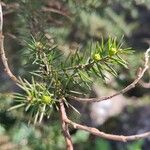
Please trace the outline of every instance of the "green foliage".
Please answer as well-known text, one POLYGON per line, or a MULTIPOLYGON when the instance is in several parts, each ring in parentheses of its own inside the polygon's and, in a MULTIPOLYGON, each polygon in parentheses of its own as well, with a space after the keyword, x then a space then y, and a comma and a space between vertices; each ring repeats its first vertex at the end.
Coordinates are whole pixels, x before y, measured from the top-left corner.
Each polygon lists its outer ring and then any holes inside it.
MULTIPOLYGON (((119 40, 124 34, 128 39, 139 25, 138 18, 141 15, 138 6, 143 6, 149 9, 149 4, 148 0, 143 1, 137 0, 105 0, 50 0, 39 1, 35 0, 4 0, 3 2, 7 3, 17 2, 20 8, 12 10, 11 7, 5 10, 14 12, 4 16, 4 23, 6 23, 4 27, 5 37, 6 41, 5 46, 10 45, 11 49, 7 49, 7 51, 12 51, 12 54, 7 56, 9 59, 9 64, 11 64, 11 58, 13 58, 15 62, 12 62, 15 74, 19 74, 22 78, 19 83, 20 91, 15 92, 12 100, 12 93, 0 94, 0 122, 2 125, 1 132, 8 132, 8 133, 15 143, 24 143, 22 150, 23 149, 35 149, 39 150, 56 149, 64 149, 64 142, 61 135, 58 124, 58 118, 56 110, 59 110, 57 103, 62 96, 66 106, 70 107, 77 112, 78 107, 74 108, 69 102, 66 96, 73 95, 83 97, 88 97, 93 83, 101 81, 105 82, 108 73, 110 73, 116 77, 118 74, 126 75, 120 68, 127 68, 128 65, 125 58, 130 56, 125 54, 131 51, 121 46, 123 42, 119 40), (36 123, 41 121, 44 116, 49 117, 50 113, 51 115, 50 119, 42 122, 43 129, 34 129, 30 126, 16 124, 19 122, 25 122, 29 120, 36 123), (14 34, 16 42, 12 41, 7 43, 7 32, 14 34), (42 7, 51 8, 57 11, 50 11, 44 12, 42 7), (9 108, 14 110, 10 112, 5 111, 9 108), (117 39, 113 38, 109 38, 109 36, 113 37, 117 36, 117 39), (49 35, 48 39, 45 35, 49 35), (100 38, 104 36, 104 40, 100 38), (27 80, 23 80, 25 76, 27 80), (13 109, 15 108, 22 108, 20 109, 13 109), (52 124, 56 121, 56 124, 52 124), (7 130, 9 127, 10 131, 7 130)), ((78 145, 81 145, 93 149, 92 143, 86 141, 89 135, 79 131, 73 137, 78 145)), ((94 149, 104 149, 109 147, 109 142, 101 140, 96 140, 94 149)), ((129 64, 129 68, 133 68, 141 58, 136 59, 137 53, 135 56, 131 55, 130 58, 132 63, 129 64)), ((1 84, 0 90, 4 90, 13 85, 4 83, 6 84, 1 84)), ((135 77, 134 71, 127 70, 126 77, 129 78, 129 71, 135 77)), ((136 146, 132 142, 128 149, 135 149, 136 146)), ((17 88, 12 87, 13 91, 17 88)), ((127 82, 123 78, 123 82, 127 82)))
POLYGON ((52 110, 52 106, 56 104, 54 103, 58 100, 54 100, 53 95, 54 94, 50 93, 44 84, 35 83, 34 79, 32 77, 32 81, 31 85, 27 80, 24 80, 24 81, 20 79, 20 83, 17 85, 26 93, 22 94, 16 93, 14 94, 14 98, 17 103, 16 105, 8 109, 9 111, 14 109, 19 108, 24 106, 26 112, 31 112, 31 116, 34 116, 34 123, 36 123, 38 119, 40 123, 43 118, 44 114, 46 114, 48 118, 50 115, 52 110))
MULTIPOLYGON (((33 149, 40 150, 49 150, 47 149, 58 150, 56 149, 64 150, 65 148, 64 141, 63 137, 60 132, 62 131, 58 130, 58 128, 60 128, 58 124, 58 123, 55 122, 51 123, 51 126, 37 126, 36 128, 30 125, 30 126, 26 124, 22 123, 16 123, 14 127, 12 127, 10 131, 7 131, 7 135, 8 133, 10 138, 12 142, 12 143, 19 147, 19 150, 35 150, 33 149)), ((5 135, 6 131, 6 129, 2 126, 0 124, 0 136, 5 135)), ((5 143, 0 143, 0 145, 3 144, 7 144, 5 143)))
POLYGON ((78 131, 74 134, 72 138, 74 144, 75 143, 86 142, 87 141, 89 137, 89 133, 84 131, 79 131, 81 130, 78 131))
POLYGON ((0 135, 3 134, 4 134, 5 130, 5 129, 1 124, 0 127, 0 135))
POLYGON ((95 150, 99 149, 100 150, 111 150, 111 147, 108 141, 101 139, 97 139, 95 142, 95 150))
POLYGON ((63 99, 66 105, 72 108, 77 111, 66 99, 70 95, 79 95, 76 93, 80 93, 80 95, 85 95, 91 91, 92 84, 94 83, 95 79, 99 80, 107 78, 104 72, 108 72, 117 77, 117 72, 115 69, 116 64, 127 68, 127 62, 123 59, 122 54, 130 54, 130 48, 122 48, 122 43, 118 43, 116 39, 110 38, 106 42, 102 41, 92 45, 89 49, 90 53, 88 54, 86 50, 82 51, 77 50, 74 52, 70 52, 67 57, 60 51, 56 45, 50 44, 43 37, 37 40, 33 37, 29 44, 27 41, 27 48, 29 49, 29 53, 30 57, 29 62, 33 61, 32 62, 33 65, 36 65, 36 70, 30 73, 36 78, 32 78, 32 83, 30 83, 26 80, 22 80, 21 77, 18 85, 25 93, 21 94, 17 93, 14 96, 15 101, 17 101, 17 104, 9 109, 10 110, 15 109, 21 107, 25 107, 25 111, 31 112, 31 114, 34 118, 34 124, 38 119, 40 123, 44 115, 49 117, 49 116, 54 104, 58 111, 58 107, 56 102, 63 99))
POLYGON ((127 150, 134 150, 132 149, 137 150, 142 150, 143 140, 139 140, 141 141, 136 141, 132 143, 127 146, 127 150))

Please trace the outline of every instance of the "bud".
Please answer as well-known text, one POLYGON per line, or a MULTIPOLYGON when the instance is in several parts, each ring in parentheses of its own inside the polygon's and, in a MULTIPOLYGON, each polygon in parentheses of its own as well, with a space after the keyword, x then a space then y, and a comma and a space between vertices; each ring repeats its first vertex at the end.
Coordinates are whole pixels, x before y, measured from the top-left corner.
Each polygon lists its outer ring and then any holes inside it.
POLYGON ((93 57, 94 61, 100 61, 101 59, 101 58, 100 54, 96 53, 98 54, 94 54, 93 57))
POLYGON ((117 53, 117 49, 115 48, 111 48, 109 51, 109 55, 111 56, 116 54, 117 53))
POLYGON ((45 48, 43 44, 40 42, 36 42, 35 45, 36 48, 39 49, 44 49, 45 48))
POLYGON ((47 95, 43 95, 41 99, 44 104, 50 104, 52 101, 52 97, 47 95))

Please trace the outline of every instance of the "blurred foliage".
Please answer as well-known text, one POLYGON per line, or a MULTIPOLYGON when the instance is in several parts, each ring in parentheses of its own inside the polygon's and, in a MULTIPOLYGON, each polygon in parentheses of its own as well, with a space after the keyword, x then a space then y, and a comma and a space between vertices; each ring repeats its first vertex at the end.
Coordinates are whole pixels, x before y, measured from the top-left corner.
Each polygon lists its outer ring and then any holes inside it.
MULTIPOLYGON (((60 50, 65 56, 69 56, 70 53, 73 54, 71 58, 78 57, 76 50, 79 49, 81 53, 84 53, 86 49, 86 55, 88 55, 96 62, 102 58, 103 56, 102 52, 98 53, 102 37, 104 37, 104 42, 108 41, 109 37, 118 37, 119 40, 124 34, 124 39, 126 40, 125 45, 131 44, 133 33, 141 28, 141 21, 143 18, 140 8, 147 10, 150 8, 150 4, 148 0, 125 0, 127 1, 119 0, 45 0, 41 1, 33 0, 3 0, 8 6, 4 7, 4 23, 5 45, 8 53, 9 63, 17 75, 25 77, 30 81, 32 76, 27 73, 28 70, 32 71, 38 69, 39 58, 35 61, 33 65, 29 65, 31 60, 33 63, 33 57, 38 53, 34 53, 35 48, 39 47, 44 50, 45 53, 49 52, 49 47, 53 46, 53 50, 60 50), (44 44, 41 35, 45 35, 48 45, 44 44), (90 49, 95 49, 95 52, 90 55, 90 49), (91 43, 93 43, 93 47, 91 48, 91 43), (55 43, 59 43, 59 45, 55 45, 55 43), (31 38, 32 35, 35 38, 31 38)), ((7 109, 17 103, 13 101, 13 97, 11 91, 16 92, 21 91, 9 81, 6 82, 7 79, 5 74, 2 73, 0 69, 1 81, 0 91, 5 91, 8 93, 0 94, 0 134, 9 136, 11 140, 14 144, 18 145, 21 150, 49 150, 65 149, 64 142, 57 119, 58 117, 55 110, 51 115, 51 119, 45 120, 41 126, 33 127, 27 121, 31 119, 29 114, 24 112, 23 109, 8 112, 7 109)), ((136 51, 135 55, 128 56, 129 60, 128 69, 123 69, 119 67, 115 71, 113 65, 111 68, 104 66, 114 75, 118 74, 119 76, 116 81, 118 86, 109 85, 112 87, 117 88, 126 84, 126 81, 130 82, 134 78, 135 72, 141 62, 141 55, 136 51)), ((89 134, 82 131, 78 131, 72 135, 75 145, 75 149, 82 149, 109 150, 113 149, 113 145, 111 142, 100 139, 95 139, 93 143, 89 134)), ((126 144, 126 146, 122 145, 117 149, 125 149, 129 150, 133 149, 138 150, 142 149, 143 141, 137 141, 132 143, 126 144)), ((80 72, 80 80, 88 80, 86 73, 80 72)), ((110 48, 112 51, 107 54, 111 55, 115 53, 115 49, 110 48)), ((40 97, 38 103, 41 107, 41 95, 37 95, 40 97)), ((97 76, 92 69, 92 75, 93 73, 97 79, 97 76)), ((69 68, 69 62, 64 65, 69 68)), ((89 87, 89 85, 82 85, 82 87, 89 87)), ((69 80, 74 80, 73 75, 69 80)), ((52 56, 58 56, 58 52, 52 56)), ((36 71, 31 74, 39 74, 36 71)), ((47 93, 50 97, 52 96, 51 93, 47 93)), ((69 88, 73 86, 68 83, 69 88)), ((126 64, 123 60, 123 65, 127 65, 126 64)), ((52 61, 55 57, 49 59, 52 61)), ((77 60, 74 64, 78 64, 77 60)), ((42 68, 42 72, 44 75, 44 71, 42 68)), ((103 77, 102 73, 99 77, 103 77)), ((148 80, 148 76, 147 74, 146 80, 148 80)), ((62 83, 66 83, 65 79, 62 83)), ((52 65, 59 65, 56 63, 52 65)), ((70 75, 71 71, 66 77, 70 75)), ((29 81, 22 81, 27 83, 29 81)), ((52 101, 49 99, 48 103, 52 101)), ((44 90, 45 87, 41 89, 44 90)))

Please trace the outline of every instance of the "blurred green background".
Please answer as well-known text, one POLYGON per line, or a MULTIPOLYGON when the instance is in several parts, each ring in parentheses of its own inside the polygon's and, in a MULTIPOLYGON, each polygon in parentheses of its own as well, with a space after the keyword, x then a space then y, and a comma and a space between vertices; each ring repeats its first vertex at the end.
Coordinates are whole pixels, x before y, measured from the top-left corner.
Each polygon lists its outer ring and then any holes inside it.
MULTIPOLYGON (((86 49, 91 42, 100 41, 101 37, 107 40, 109 36, 116 37, 119 41, 124 35, 124 43, 126 46, 133 47, 136 53, 128 58, 129 64, 129 71, 118 67, 119 76, 116 78, 110 76, 112 82, 100 85, 102 93, 106 93, 108 94, 113 90, 115 91, 121 89, 134 80, 138 68, 143 62, 143 54, 150 44, 150 4, 149 0, 64 0, 44 0, 40 1, 34 0, 3 0, 4 26, 5 45, 6 53, 10 67, 15 75, 23 77, 30 78, 29 72, 33 67, 28 65, 28 51, 25 45, 25 41, 29 40, 31 36, 38 37, 40 33, 46 35, 50 42, 54 42, 59 43, 59 46, 62 51, 73 50, 80 48, 86 49)), ((0 150, 61 150, 65 149, 65 145, 61 130, 58 114, 54 112, 49 120, 45 119, 41 125, 33 126, 28 124, 29 117, 21 110, 15 110, 7 113, 7 109, 13 104, 12 93, 20 90, 9 78, 4 71, 4 68, 0 60, 0 150)), ((77 114, 69 113, 71 118, 78 122, 94 126, 105 132, 116 134, 124 134, 126 135, 135 134, 150 130, 150 100, 150 94, 149 90, 139 85, 137 87, 129 91, 122 97, 119 99, 125 99, 125 104, 110 104, 108 105, 113 105, 104 110, 107 115, 110 110, 113 106, 112 113, 117 109, 114 105, 122 107, 120 111, 113 116, 109 115, 99 116, 93 115, 93 109, 98 110, 94 105, 90 106, 73 104, 81 111, 81 116, 77 116, 77 114), (103 121, 99 122, 94 121, 101 116, 103 121)), ((138 141, 125 143, 110 141, 99 138, 82 131, 71 130, 71 134, 74 142, 75 150, 149 150, 150 144, 150 139, 146 139, 138 141)), ((149 82, 150 71, 145 74, 144 81, 149 82)), ((105 105, 100 107, 104 109, 105 105)))

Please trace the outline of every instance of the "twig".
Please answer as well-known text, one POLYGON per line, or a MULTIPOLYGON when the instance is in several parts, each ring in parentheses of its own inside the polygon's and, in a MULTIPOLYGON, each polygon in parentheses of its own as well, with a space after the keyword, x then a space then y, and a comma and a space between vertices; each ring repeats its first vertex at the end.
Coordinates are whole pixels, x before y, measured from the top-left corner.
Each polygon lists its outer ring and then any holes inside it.
POLYGON ((149 61, 149 56, 150 48, 145 52, 144 65, 144 66, 139 73, 137 77, 133 82, 123 89, 114 94, 113 94, 109 96, 103 96, 99 98, 82 98, 68 95, 70 96, 67 97, 73 100, 75 100, 81 102, 87 102, 91 103, 94 102, 98 102, 110 99, 121 94, 123 94, 136 86, 136 84, 140 81, 144 74, 147 70, 149 67, 148 65, 149 61))
POLYGON ((3 26, 3 16, 2 7, 2 3, 0 1, 0 32, 2 32, 3 26))
POLYGON ((7 60, 5 53, 4 46, 4 37, 2 32, 3 26, 3 18, 2 5, 0 1, 0 53, 3 65, 4 65, 5 69, 5 71, 10 78, 15 82, 19 82, 19 81, 13 74, 9 68, 7 60))
POLYGON ((6 7, 7 11, 3 12, 3 14, 4 16, 12 13, 16 11, 20 6, 18 3, 13 3, 7 4, 3 3, 2 6, 6 7))
POLYGON ((48 12, 49 12, 55 13, 61 15, 69 19, 70 21, 71 19, 71 17, 65 13, 59 10, 53 8, 47 7, 42 7, 42 11, 47 13, 48 12))
POLYGON ((143 88, 150 88, 150 83, 147 83, 142 80, 140 80, 139 83, 143 88))
MULTIPOLYGON (((117 135, 109 134, 102 132, 99 130, 95 128, 90 127, 78 124, 68 119, 64 105, 63 100, 61 100, 60 103, 60 113, 62 129, 63 133, 66 143, 67 150, 73 150, 73 145, 69 131, 68 125, 70 125, 77 129, 80 129, 88 132, 99 137, 111 140, 119 141, 124 142, 141 139, 142 138, 150 137, 150 132, 146 132, 142 134, 133 135, 129 136, 117 135)), ((81 98, 70 96, 70 98, 74 99, 81 102, 96 102, 104 100, 107 100, 118 95, 126 92, 131 89, 135 87, 135 86, 140 80, 141 79, 148 68, 149 55, 148 55, 150 51, 150 48, 146 51, 145 56, 145 61, 143 69, 142 69, 138 75, 138 77, 129 85, 125 88, 118 92, 110 96, 98 98, 91 98, 89 99, 85 98, 81 98)), ((3 26, 3 16, 1 2, 0 4, 0 52, 1 58, 7 74, 13 81, 18 82, 20 82, 19 81, 13 74, 9 68, 7 60, 5 53, 4 46, 4 37, 2 32, 3 26)), ((40 122, 43 117, 44 112, 43 112, 40 118, 40 122)), ((38 117, 39 114, 37 112, 37 118, 34 120, 36 121, 38 117)), ((45 107, 45 105, 43 108, 44 111, 45 107)), ((51 10, 49 11, 53 11, 55 10, 51 10)), ((58 13, 60 12, 55 12, 58 13)))
POLYGON ((68 127, 68 125, 65 121, 67 118, 65 108, 62 100, 60 103, 60 108, 61 120, 62 124, 61 122, 64 137, 66 142, 66 149, 69 150, 73 150, 73 146, 71 138, 68 127))
POLYGON ((15 3, 6 4, 3 2, 1 2, 1 5, 7 9, 8 11, 3 12, 3 16, 7 15, 14 12, 14 11, 18 9, 20 5, 19 4, 14 2, 15 3))
POLYGON ((102 132, 95 128, 82 125, 76 123, 72 121, 67 118, 65 121, 67 123, 73 126, 73 128, 78 129, 80 129, 88 132, 99 137, 104 138, 110 140, 125 142, 130 141, 136 140, 148 137, 150 137, 150 132, 146 132, 141 134, 132 135, 130 136, 118 135, 108 134, 104 132, 102 132))

